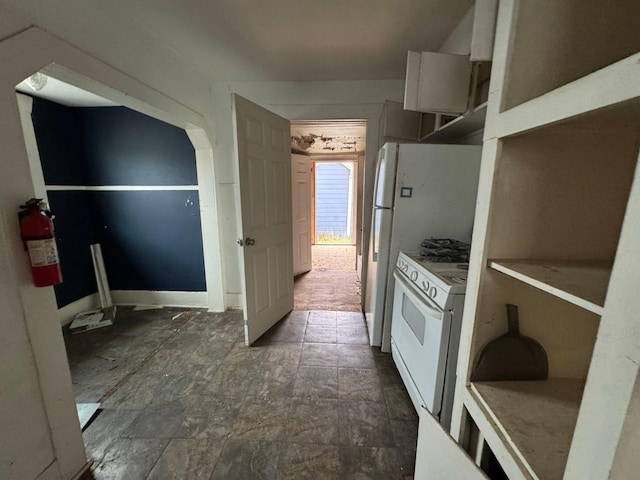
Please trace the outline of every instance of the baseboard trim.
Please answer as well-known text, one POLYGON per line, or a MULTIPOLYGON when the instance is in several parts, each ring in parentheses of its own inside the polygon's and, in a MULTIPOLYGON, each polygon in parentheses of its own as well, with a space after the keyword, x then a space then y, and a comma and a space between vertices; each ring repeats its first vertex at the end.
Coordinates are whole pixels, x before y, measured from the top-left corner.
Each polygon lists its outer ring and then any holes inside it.
POLYGON ((208 308, 208 292, 176 291, 146 291, 124 290, 111 290, 112 302, 117 305, 138 305, 161 306, 208 308))
POLYGON ((236 293, 226 293, 225 297, 226 301, 226 309, 243 309, 243 299, 242 294, 236 293))
POLYGON ((79 313, 96 309, 99 305, 98 294, 94 293, 95 294, 88 295, 57 310, 58 319, 62 326, 64 326, 72 322, 75 316, 79 313))
MULTIPOLYGON (((110 292, 111 294, 113 303, 117 305, 126 305, 170 306, 177 307, 208 308, 208 292, 171 291, 146 291, 114 290, 110 292)), ((99 301, 98 294, 94 293, 69 304, 57 310, 57 317, 62 327, 72 322, 76 315, 79 313, 93 310, 99 307, 99 301)))

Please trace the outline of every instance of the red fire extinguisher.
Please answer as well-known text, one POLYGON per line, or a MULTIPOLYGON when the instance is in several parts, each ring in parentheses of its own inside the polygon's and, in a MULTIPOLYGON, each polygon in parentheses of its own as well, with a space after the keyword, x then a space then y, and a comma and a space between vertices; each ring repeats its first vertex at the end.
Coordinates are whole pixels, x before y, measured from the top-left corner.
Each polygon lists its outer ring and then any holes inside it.
POLYGON ((40 199, 32 198, 19 208, 23 209, 18 213, 22 240, 28 253, 35 286, 40 287, 56 285, 62 282, 62 277, 54 233, 53 216, 49 210, 47 204, 40 199))

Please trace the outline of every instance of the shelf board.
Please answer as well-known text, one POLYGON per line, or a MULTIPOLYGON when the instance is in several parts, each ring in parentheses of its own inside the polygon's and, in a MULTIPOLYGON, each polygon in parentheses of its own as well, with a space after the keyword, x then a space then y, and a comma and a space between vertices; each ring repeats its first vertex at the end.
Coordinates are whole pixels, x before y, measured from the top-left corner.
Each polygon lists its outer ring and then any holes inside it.
POLYGON ((489 444, 498 457, 505 454, 518 456, 517 464, 521 465, 528 475, 523 475, 522 471, 511 472, 514 479, 518 477, 549 480, 562 479, 576 423, 584 386, 584 380, 578 379, 551 378, 543 381, 495 382, 473 382, 469 388, 469 398, 478 403, 487 416, 486 424, 480 419, 474 418, 485 438, 490 439, 485 433, 487 428, 495 429, 504 445, 489 444))
POLYGON ((485 121, 487 106, 487 102, 484 102, 469 113, 461 115, 440 127, 434 131, 427 134, 419 139, 422 141, 426 140, 435 143, 448 143, 464 137, 483 128, 485 121))
MULTIPOLYGON (((578 117, 605 109, 618 107, 629 102, 631 112, 624 113, 624 117, 637 118, 640 111, 640 82, 638 82, 638 63, 640 63, 640 52, 567 84, 538 97, 503 112, 496 116, 492 131, 498 137, 506 137, 526 132, 549 125, 574 119, 578 117)), ((600 126, 605 128, 608 122, 604 121, 600 126)))
POLYGON ((602 315, 608 285, 611 271, 611 262, 561 261, 536 261, 490 260, 488 264, 490 268, 494 269, 523 282, 585 309, 598 315, 602 315))

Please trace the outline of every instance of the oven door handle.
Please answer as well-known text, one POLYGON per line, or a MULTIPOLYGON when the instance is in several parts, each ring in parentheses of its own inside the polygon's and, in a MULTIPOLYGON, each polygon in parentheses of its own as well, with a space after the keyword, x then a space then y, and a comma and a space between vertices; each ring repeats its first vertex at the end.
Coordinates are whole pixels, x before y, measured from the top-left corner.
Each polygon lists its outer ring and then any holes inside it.
POLYGON ((434 305, 428 298, 418 293, 414 287, 410 283, 405 280, 404 275, 395 270, 393 275, 396 281, 399 282, 406 292, 420 308, 425 310, 434 317, 441 319, 444 311, 434 305))

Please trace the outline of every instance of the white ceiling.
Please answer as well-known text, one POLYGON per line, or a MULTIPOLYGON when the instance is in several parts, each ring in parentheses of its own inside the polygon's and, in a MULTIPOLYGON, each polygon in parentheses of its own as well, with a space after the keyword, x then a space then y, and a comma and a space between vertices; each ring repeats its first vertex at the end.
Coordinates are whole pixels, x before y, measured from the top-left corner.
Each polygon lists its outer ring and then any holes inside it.
POLYGON ((208 77, 224 80, 319 80, 404 79, 407 50, 436 51, 469 8, 474 0, 181 0, 138 0, 133 2, 125 2, 127 14, 143 28, 168 45, 208 77))
MULTIPOLYGON (((145 43, 142 38, 163 44, 171 54, 190 64, 208 81, 261 81, 270 80, 295 81, 401 79, 405 76, 407 50, 436 51, 472 4, 473 0, 141 0, 123 2, 119 0, 44 2, 33 0, 9 0, 30 13, 37 23, 56 29, 68 30, 71 36, 86 42, 88 47, 100 35, 109 35, 115 45, 129 45, 132 52, 145 43), (78 19, 73 23, 60 23, 64 17, 78 19)), ((88 98, 63 86, 61 93, 53 100, 73 105, 100 105, 100 99, 88 98)), ((44 97, 58 85, 51 83, 40 94, 44 97)))
POLYGON ((472 4, 474 0, 129 0, 75 0, 53 1, 29 0, 4 0, 1 4, 27 14, 30 21, 58 34, 90 52, 101 49, 107 41, 109 54, 117 55, 118 49, 125 49, 128 55, 154 55, 144 47, 154 42, 164 44, 170 55, 193 66, 208 81, 274 81, 404 79, 407 50, 436 51, 472 4))

